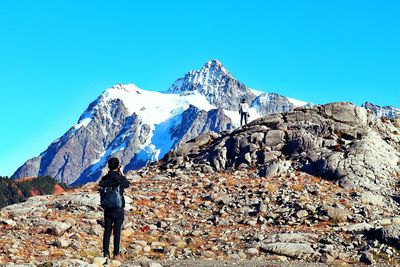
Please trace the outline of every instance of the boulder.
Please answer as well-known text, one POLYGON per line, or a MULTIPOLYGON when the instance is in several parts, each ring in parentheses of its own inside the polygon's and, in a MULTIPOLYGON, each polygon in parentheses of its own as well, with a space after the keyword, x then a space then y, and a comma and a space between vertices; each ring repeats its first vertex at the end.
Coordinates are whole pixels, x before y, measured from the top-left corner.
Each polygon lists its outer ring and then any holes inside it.
POLYGON ((314 250, 310 245, 311 244, 301 243, 288 243, 278 242, 276 243, 264 243, 261 245, 261 249, 266 252, 281 255, 287 256, 293 258, 304 260, 306 260, 316 255, 317 254, 314 250))

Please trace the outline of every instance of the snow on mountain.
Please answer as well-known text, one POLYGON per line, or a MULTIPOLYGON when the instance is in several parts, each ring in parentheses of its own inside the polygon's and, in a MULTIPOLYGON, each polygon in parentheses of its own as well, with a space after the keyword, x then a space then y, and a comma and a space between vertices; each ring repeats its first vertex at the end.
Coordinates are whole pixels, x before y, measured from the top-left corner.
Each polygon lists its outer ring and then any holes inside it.
POLYGON ((387 118, 389 119, 400 118, 400 109, 392 106, 386 106, 384 107, 367 102, 366 102, 361 106, 368 110, 372 111, 376 116, 381 117, 387 118))
POLYGON ((141 117, 144 123, 153 124, 158 124, 179 113, 186 109, 191 105, 193 105, 199 108, 207 111, 215 107, 210 104, 204 96, 197 92, 192 92, 191 94, 181 95, 163 93, 154 91, 150 91, 138 88, 136 85, 130 84, 126 85, 118 84, 108 89, 103 94, 105 101, 116 99, 121 99, 124 103, 128 110, 128 113, 132 114, 134 113, 141 117))
POLYGON ((310 103, 300 100, 299 100, 292 98, 287 97, 287 99, 288 99, 290 103, 292 103, 295 108, 297 107, 301 107, 305 106, 310 105, 310 103))
POLYGON ((125 167, 125 171, 142 167, 152 161, 159 160, 179 143, 187 141, 205 132, 230 130, 239 126, 240 119, 238 107, 242 97, 251 105, 250 112, 250 121, 266 114, 291 110, 296 106, 306 103, 272 93, 266 93, 249 88, 234 78, 230 72, 217 60, 210 60, 199 71, 191 71, 178 80, 165 92, 159 92, 144 90, 133 84, 117 84, 107 89, 94 101, 87 108, 80 117, 76 125, 72 127, 62 136, 50 144, 46 150, 37 157, 29 160, 14 173, 13 177, 37 176, 50 175, 59 181, 74 185, 95 181, 107 170, 106 165, 108 159, 112 156, 118 156, 125 167))
POLYGON ((254 99, 256 95, 242 83, 235 79, 231 73, 216 59, 208 61, 199 71, 190 71, 183 77, 178 79, 168 90, 168 92, 180 94, 190 92, 198 92, 206 97, 209 103, 215 106, 225 108, 223 109, 237 111, 241 99, 244 98, 250 103, 254 99))

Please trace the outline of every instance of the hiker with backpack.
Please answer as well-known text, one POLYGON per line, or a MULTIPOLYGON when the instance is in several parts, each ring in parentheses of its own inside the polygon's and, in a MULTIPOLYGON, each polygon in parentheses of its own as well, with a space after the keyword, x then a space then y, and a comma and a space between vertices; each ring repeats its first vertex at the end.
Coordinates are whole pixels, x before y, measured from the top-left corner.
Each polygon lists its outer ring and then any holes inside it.
POLYGON ((121 230, 124 219, 124 214, 125 200, 123 195, 124 193, 124 188, 129 188, 129 183, 123 173, 119 160, 116 158, 109 158, 108 163, 109 172, 101 178, 99 185, 101 205, 104 210, 104 225, 103 248, 104 257, 110 258, 109 247, 111 234, 113 230, 114 239, 113 259, 122 260, 120 253, 120 244, 121 230))
POLYGON ((250 116, 248 112, 249 112, 249 105, 247 104, 245 99, 243 98, 240 104, 239 105, 239 113, 241 117, 240 123, 242 127, 243 125, 243 119, 244 121, 246 126, 249 115, 250 116))

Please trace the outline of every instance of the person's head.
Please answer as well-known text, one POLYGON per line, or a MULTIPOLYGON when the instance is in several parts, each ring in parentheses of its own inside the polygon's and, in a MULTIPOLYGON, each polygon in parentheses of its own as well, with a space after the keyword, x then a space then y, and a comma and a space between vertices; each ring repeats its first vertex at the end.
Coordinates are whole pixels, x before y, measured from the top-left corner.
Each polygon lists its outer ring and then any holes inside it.
POLYGON ((243 97, 241 101, 243 103, 245 103, 246 101, 243 97))
POLYGON ((119 168, 120 164, 119 160, 117 159, 119 158, 112 157, 114 158, 110 158, 108 161, 108 167, 111 171, 116 170, 119 168))

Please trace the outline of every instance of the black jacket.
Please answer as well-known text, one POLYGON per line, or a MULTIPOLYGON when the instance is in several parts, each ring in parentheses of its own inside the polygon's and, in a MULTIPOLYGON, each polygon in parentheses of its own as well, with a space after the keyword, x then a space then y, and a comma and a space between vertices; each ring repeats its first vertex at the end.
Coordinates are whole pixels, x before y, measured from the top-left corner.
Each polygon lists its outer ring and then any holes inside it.
POLYGON ((102 178, 99 183, 100 188, 101 187, 115 187, 119 185, 120 187, 120 192, 122 196, 122 208, 111 209, 107 208, 104 211, 106 215, 123 216, 125 204, 124 193, 124 188, 128 188, 129 187, 129 183, 125 176, 121 175, 119 172, 115 171, 109 171, 109 173, 102 177, 102 178))

